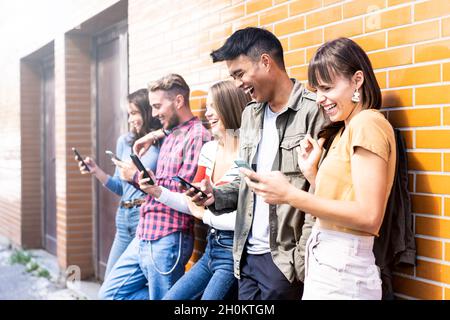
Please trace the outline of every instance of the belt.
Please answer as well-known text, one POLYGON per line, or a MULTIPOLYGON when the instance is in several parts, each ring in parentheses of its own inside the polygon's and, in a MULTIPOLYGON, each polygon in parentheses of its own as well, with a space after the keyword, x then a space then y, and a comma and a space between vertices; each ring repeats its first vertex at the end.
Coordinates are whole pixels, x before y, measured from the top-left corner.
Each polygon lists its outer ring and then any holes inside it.
POLYGON ((125 208, 130 209, 128 208, 138 207, 142 205, 145 201, 145 198, 138 198, 136 199, 124 201, 121 201, 120 206, 121 208, 125 208))

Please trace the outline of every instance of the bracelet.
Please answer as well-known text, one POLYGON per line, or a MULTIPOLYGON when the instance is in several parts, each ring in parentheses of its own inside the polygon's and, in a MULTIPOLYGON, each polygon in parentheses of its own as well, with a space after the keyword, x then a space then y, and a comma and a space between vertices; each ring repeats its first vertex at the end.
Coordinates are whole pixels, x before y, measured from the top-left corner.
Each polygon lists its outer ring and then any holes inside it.
POLYGON ((151 132, 152 137, 153 139, 152 144, 153 144, 157 143, 155 142, 159 140, 157 136, 154 132, 151 132))

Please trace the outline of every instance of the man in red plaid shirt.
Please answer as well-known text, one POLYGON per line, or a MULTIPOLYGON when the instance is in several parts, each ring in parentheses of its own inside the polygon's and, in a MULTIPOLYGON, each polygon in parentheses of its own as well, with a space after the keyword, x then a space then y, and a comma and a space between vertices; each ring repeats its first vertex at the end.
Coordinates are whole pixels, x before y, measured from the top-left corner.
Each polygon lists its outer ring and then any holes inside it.
MULTIPOLYGON (((99 295, 102 299, 141 299, 159 300, 184 273, 186 263, 189 261, 193 247, 193 234, 194 218, 166 206, 148 195, 145 202, 141 207, 139 224, 136 233, 136 237, 130 244, 112 269, 102 286, 99 295)), ((199 154, 203 144, 211 139, 210 134, 199 119, 192 114, 189 104, 189 87, 181 76, 174 74, 170 74, 149 85, 149 100, 152 107, 152 115, 160 120, 165 130, 170 132, 164 140, 161 147, 155 174, 149 172, 156 184, 167 188, 172 191, 181 192, 178 183, 171 179, 178 175, 187 180, 192 181, 196 173, 199 154)), ((138 172, 134 176, 134 183, 138 183, 138 172)))

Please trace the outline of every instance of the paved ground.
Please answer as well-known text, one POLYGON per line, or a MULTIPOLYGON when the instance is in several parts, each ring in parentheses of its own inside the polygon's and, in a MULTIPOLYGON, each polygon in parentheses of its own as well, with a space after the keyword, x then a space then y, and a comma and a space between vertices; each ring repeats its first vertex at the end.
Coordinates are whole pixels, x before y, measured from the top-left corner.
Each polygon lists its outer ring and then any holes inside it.
POLYGON ((61 277, 57 266, 56 259, 42 250, 35 250, 29 251, 38 264, 49 271, 50 277, 48 278, 36 276, 26 271, 26 266, 21 264, 12 264, 9 259, 14 252, 7 241, 0 239, 0 300, 72 300, 95 299, 99 285, 95 283, 91 283, 83 282, 74 290, 66 288, 65 282, 61 277))

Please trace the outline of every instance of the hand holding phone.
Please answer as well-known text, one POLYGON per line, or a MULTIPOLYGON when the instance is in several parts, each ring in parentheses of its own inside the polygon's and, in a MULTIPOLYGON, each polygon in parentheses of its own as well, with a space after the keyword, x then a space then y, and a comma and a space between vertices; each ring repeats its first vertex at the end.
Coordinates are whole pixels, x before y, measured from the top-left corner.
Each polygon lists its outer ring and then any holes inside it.
POLYGON ((193 185, 184 179, 179 176, 176 176, 171 179, 179 183, 184 187, 187 189, 193 188, 196 192, 197 193, 201 193, 202 195, 202 197, 206 198, 207 196, 207 194, 202 191, 197 187, 193 185))
POLYGON ((73 151, 75 155, 77 160, 82 162, 82 163, 85 167, 88 172, 90 172, 90 170, 86 163, 84 162, 83 158, 77 150, 76 148, 72 147, 72 151, 73 151))
POLYGON ((148 184, 153 185, 155 184, 150 175, 136 154, 130 154, 130 158, 131 158, 133 162, 140 172, 143 171, 143 174, 144 178, 148 178, 149 179, 148 184))

